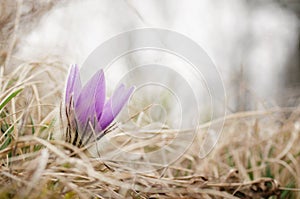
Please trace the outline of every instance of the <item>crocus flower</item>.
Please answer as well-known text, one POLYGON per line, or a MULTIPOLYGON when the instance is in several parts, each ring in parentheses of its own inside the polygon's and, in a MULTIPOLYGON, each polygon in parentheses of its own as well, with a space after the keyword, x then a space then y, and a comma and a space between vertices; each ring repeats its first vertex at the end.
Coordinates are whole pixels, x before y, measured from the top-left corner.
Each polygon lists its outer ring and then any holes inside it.
POLYGON ((77 65, 72 65, 68 76, 65 99, 66 111, 68 122, 68 126, 66 140, 76 145, 82 145, 84 140, 86 143, 94 132, 98 138, 103 136, 105 130, 113 121, 122 109, 128 100, 134 89, 134 86, 128 89, 122 84, 115 90, 110 99, 106 101, 105 77, 102 69, 100 70, 82 87, 79 73, 79 69, 77 65))

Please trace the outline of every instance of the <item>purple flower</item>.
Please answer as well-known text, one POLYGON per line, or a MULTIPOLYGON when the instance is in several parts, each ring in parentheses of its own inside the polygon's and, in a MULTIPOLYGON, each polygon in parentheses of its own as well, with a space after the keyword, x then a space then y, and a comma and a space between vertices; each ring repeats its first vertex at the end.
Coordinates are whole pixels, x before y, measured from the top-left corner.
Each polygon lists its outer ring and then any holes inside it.
POLYGON ((92 130, 101 136, 101 134, 112 122, 119 113, 124 106, 128 100, 134 89, 134 87, 128 88, 127 90, 123 84, 118 87, 113 94, 110 99, 106 101, 105 78, 104 74, 102 69, 97 72, 82 88, 82 86, 79 73, 79 69, 77 65, 72 65, 68 77, 66 88, 65 102, 66 106, 66 112, 68 120, 68 128, 67 132, 69 132, 69 142, 76 144, 78 140, 82 141, 87 134, 85 133, 91 134, 92 130), (75 137, 71 138, 71 131, 75 131, 75 137), (77 138, 79 133, 80 139, 77 138))

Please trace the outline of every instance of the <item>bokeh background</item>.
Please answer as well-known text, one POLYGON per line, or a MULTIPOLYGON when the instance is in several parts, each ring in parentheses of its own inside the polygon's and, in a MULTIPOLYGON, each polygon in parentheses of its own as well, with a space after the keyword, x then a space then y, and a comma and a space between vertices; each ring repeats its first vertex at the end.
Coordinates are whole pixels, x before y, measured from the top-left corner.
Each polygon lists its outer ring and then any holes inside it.
MULTIPOLYGON (((150 27, 168 29, 176 31, 187 36, 199 44, 213 60, 220 71, 226 87, 228 106, 228 111, 268 108, 276 106, 282 106, 295 105, 299 92, 300 73, 299 64, 299 2, 295 0, 285 1, 233 0, 228 2, 223 0, 215 1, 204 0, 200 1, 148 1, 142 2, 133 0, 112 2, 108 1, 95 1, 90 0, 86 1, 60 2, 52 1, 40 3, 34 2, 22 8, 24 14, 36 6, 36 10, 42 12, 40 6, 53 6, 38 17, 34 17, 34 22, 26 24, 19 23, 27 32, 18 38, 18 49, 14 56, 20 60, 34 59, 38 60, 57 59, 67 64, 77 63, 82 65, 90 53, 103 42, 122 32, 138 28, 150 27)), ((129 67, 139 61, 128 57, 122 64, 129 67)), ((160 59, 168 59, 165 64, 174 65, 174 60, 167 58, 160 59)), ((142 59, 150 55, 140 55, 138 59, 142 59)))

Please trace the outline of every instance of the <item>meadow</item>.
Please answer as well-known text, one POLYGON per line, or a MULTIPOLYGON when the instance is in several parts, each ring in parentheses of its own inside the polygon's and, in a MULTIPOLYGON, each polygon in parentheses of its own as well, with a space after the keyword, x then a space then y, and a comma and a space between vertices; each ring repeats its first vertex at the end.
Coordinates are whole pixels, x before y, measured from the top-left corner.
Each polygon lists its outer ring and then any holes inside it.
MULTIPOLYGON (((22 60, 15 56, 19 49, 19 40, 20 34, 27 34, 36 23, 39 17, 54 7, 56 1, 42 2, 26 1, 22 2, 0 1, 0 40, 1 44, 0 53, 0 163, 0 198, 158 198, 294 198, 300 198, 300 117, 299 100, 296 95, 289 99, 292 105, 280 107, 276 106, 262 110, 240 111, 227 114, 225 118, 208 121, 191 130, 196 132, 191 144, 187 150, 171 164, 165 165, 165 160, 158 157, 151 160, 142 159, 148 156, 128 157, 119 160, 92 155, 88 149, 96 143, 92 142, 84 146, 79 147, 65 141, 66 121, 63 102, 69 66, 57 57, 48 57, 44 60, 22 60), (209 135, 208 127, 212 124, 216 124, 224 122, 222 132, 218 141, 211 152, 203 158, 199 157, 200 146, 209 135), (20 10, 20 4, 29 8, 24 12, 20 10), (143 173, 139 168, 152 168, 143 173)), ((165 145, 168 139, 172 140, 181 130, 169 128, 157 131, 153 129, 148 132, 141 129, 136 132, 154 135, 144 142, 133 140, 128 141, 128 134, 120 132, 116 128, 106 135, 109 141, 131 152, 142 152, 146 154, 165 145)), ((139 110, 133 117, 138 118, 146 110, 139 110)))

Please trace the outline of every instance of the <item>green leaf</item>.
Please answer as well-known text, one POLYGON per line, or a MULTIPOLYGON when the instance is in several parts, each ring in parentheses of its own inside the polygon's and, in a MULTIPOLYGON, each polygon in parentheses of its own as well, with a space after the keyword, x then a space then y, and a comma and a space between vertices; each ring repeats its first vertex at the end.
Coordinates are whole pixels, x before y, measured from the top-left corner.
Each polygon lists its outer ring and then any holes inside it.
POLYGON ((11 99, 18 95, 23 89, 21 89, 23 88, 19 89, 12 93, 0 103, 0 110, 1 110, 5 107, 7 103, 11 101, 11 99))
MULTIPOLYGON (((248 174, 248 175, 250 179, 250 180, 254 180, 254 175, 253 171, 249 171, 248 174)), ((248 163, 247 168, 248 170, 252 170, 252 165, 250 159, 248 159, 248 163)))
POLYGON ((32 126, 31 131, 32 129, 32 135, 36 134, 35 133, 35 130, 33 118, 30 116, 30 121, 32 126))
POLYGON ((0 149, 1 150, 2 150, 6 148, 10 144, 12 140, 11 133, 12 133, 14 129, 13 125, 12 128, 9 129, 9 125, 5 122, 6 123, 1 126, 1 132, 2 130, 4 134, 5 133, 6 131, 5 139, 1 144, 0 149), (8 132, 6 132, 7 131, 8 129, 8 132))
MULTIPOLYGON (((294 198, 293 195, 294 193, 289 190, 283 190, 280 196, 280 198, 284 199, 287 198, 294 198)), ((288 183, 285 187, 290 188, 296 188, 295 183, 293 182, 288 183)))
POLYGON ((274 178, 274 174, 273 176, 272 171, 270 164, 268 163, 266 163, 265 173, 265 177, 272 178, 274 178))

